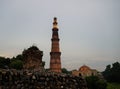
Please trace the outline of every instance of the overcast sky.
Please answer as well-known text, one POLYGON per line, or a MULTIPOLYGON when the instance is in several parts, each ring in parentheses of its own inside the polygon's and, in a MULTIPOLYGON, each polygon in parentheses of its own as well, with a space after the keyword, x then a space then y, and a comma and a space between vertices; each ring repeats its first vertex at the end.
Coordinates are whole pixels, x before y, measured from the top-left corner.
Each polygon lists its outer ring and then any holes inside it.
POLYGON ((50 58, 49 52, 51 51, 51 42, 52 28, 53 18, 56 17, 58 18, 59 31, 60 41, 60 47, 62 54, 61 56, 62 66, 70 70, 75 69, 79 69, 79 67, 85 64, 94 69, 101 71, 105 69, 106 65, 111 64, 117 61, 119 61, 120 63, 120 0, 0 0, 0 56, 8 57, 12 57, 22 53, 23 50, 33 45, 35 45, 41 50, 44 52, 43 61, 47 62, 46 63, 46 68, 50 67, 49 66, 49 62, 50 58))

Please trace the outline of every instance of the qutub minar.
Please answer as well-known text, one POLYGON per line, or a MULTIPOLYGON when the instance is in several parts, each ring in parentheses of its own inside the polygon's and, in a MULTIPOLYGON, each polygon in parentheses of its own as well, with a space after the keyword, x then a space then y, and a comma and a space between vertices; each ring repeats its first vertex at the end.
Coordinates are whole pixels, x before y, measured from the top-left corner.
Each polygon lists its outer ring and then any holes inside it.
POLYGON ((51 46, 50 59, 50 69, 53 73, 54 72, 60 73, 61 71, 61 54, 59 46, 59 42, 60 38, 59 40, 58 30, 59 30, 57 25, 58 23, 57 24, 57 19, 55 16, 54 19, 52 31, 52 37, 51 42, 52 42, 51 46))

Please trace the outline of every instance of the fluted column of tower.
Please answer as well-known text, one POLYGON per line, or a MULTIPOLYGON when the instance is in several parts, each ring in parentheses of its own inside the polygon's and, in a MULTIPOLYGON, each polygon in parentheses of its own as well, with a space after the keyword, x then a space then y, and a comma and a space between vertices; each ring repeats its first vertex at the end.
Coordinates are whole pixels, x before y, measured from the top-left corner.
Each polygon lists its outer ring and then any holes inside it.
POLYGON ((61 56, 60 58, 61 54, 59 47, 59 42, 60 38, 59 40, 58 29, 57 22, 57 18, 55 17, 54 19, 52 31, 52 37, 51 42, 52 42, 51 46, 50 59, 50 69, 53 73, 54 72, 60 73, 61 71, 61 56))

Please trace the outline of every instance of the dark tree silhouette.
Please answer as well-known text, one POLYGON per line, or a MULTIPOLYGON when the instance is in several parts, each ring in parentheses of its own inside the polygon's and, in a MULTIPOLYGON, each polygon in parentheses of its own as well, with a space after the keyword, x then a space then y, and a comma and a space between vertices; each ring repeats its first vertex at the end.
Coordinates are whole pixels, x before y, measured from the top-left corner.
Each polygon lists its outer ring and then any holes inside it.
POLYGON ((94 76, 93 75, 91 76, 86 77, 86 81, 88 86, 88 89, 106 89, 107 88, 107 84, 105 80, 98 78, 100 77, 94 76))
POLYGON ((107 65, 105 71, 103 71, 103 75, 105 79, 109 82, 115 82, 120 83, 120 63, 118 62, 116 62, 112 64, 112 68, 111 65, 107 65))
POLYGON ((8 68, 10 64, 10 58, 0 57, 0 68, 8 68))

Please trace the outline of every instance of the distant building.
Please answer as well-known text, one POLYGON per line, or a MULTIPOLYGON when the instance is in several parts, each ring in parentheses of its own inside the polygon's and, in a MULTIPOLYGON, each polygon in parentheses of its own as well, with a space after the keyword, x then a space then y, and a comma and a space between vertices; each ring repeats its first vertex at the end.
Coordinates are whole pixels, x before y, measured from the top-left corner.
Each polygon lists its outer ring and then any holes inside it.
POLYGON ((99 73, 96 69, 92 69, 89 67, 85 65, 82 66, 78 69, 80 70, 73 70, 72 73, 73 75, 78 76, 81 74, 83 77, 92 76, 90 75, 98 76, 99 74, 99 73))

